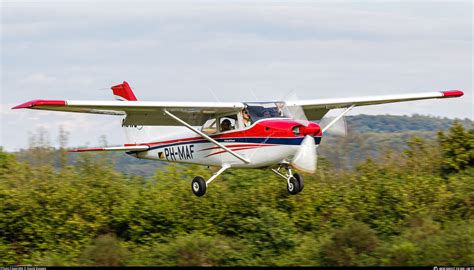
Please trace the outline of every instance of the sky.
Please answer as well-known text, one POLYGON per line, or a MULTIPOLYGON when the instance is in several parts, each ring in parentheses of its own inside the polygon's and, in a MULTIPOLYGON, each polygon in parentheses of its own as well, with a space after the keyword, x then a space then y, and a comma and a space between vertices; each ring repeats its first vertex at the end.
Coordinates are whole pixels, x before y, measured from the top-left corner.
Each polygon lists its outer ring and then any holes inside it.
POLYGON ((457 99, 433 100, 353 108, 350 114, 384 114, 407 115, 418 114, 454 118, 474 118, 472 54, 472 36, 473 6, 471 1, 261 1, 118 1, 7 1, 1 0, 1 44, 0 145, 9 152, 28 147, 28 138, 41 128, 47 131, 51 144, 56 145, 59 127, 69 132, 69 146, 92 146, 100 144, 100 136, 106 135, 108 145, 120 145, 126 140, 120 125, 120 117, 31 110, 10 110, 14 106, 33 99, 114 100, 110 87, 125 81, 129 82, 139 100, 156 101, 230 101, 281 100, 291 95, 306 99, 349 97, 462 89, 466 95, 457 99))

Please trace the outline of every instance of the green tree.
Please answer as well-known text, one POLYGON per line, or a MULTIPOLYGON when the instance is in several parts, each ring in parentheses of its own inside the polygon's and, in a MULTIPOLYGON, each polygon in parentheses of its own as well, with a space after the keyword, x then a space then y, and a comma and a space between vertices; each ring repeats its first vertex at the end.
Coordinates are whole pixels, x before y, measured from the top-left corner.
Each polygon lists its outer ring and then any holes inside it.
POLYGON ((116 235, 108 234, 106 235, 101 235, 92 241, 90 245, 86 247, 79 258, 79 262, 83 265, 96 266, 123 266, 127 255, 127 250, 123 247, 115 236, 116 235))
POLYGON ((474 166, 474 129, 466 130, 459 121, 455 121, 447 134, 441 131, 437 134, 441 145, 443 157, 442 164, 443 172, 447 174, 449 173, 458 172, 468 167, 474 166))
POLYGON ((333 234, 328 242, 323 245, 320 250, 322 262, 325 265, 335 265, 339 266, 356 265, 372 265, 376 262, 372 254, 377 248, 379 244, 379 240, 376 234, 370 227, 363 223, 355 222, 344 227, 333 234))
POLYGON ((152 265, 171 266, 225 266, 248 265, 250 257, 249 249, 251 248, 238 240, 225 237, 219 235, 215 236, 207 236, 198 232, 194 232, 189 234, 180 235, 173 239, 169 239, 165 242, 158 242, 148 246, 144 246, 139 249, 129 258, 128 265, 133 265, 138 266, 143 265, 148 266, 152 265))

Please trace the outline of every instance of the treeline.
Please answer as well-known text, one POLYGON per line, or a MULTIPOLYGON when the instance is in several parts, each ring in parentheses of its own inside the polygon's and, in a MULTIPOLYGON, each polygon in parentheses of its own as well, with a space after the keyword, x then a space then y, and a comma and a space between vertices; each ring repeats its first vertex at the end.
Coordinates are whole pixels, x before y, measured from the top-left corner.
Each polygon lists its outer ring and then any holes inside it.
POLYGON ((341 169, 354 169, 360 162, 369 158, 378 160, 385 151, 393 151, 401 153, 408 148, 406 143, 411 137, 416 136, 425 139, 429 142, 435 142, 437 138, 437 131, 447 131, 453 124, 455 120, 466 129, 473 129, 473 121, 466 118, 462 120, 428 116, 416 115, 408 116, 386 115, 362 115, 346 116, 347 130, 347 136, 344 137, 328 135, 324 137, 319 148, 319 154, 328 159, 337 167, 341 169))
POLYGON ((472 120, 467 118, 463 119, 451 119, 444 117, 427 116, 416 114, 410 116, 388 115, 369 115, 361 114, 346 117, 348 129, 348 132, 365 133, 373 133, 371 132, 380 133, 387 132, 391 133, 395 132, 416 131, 436 132, 440 130, 446 130, 450 128, 455 121, 459 122, 465 127, 472 128, 472 120))
MULTIPOLYGON (((347 116, 348 136, 340 137, 329 134, 324 137, 318 151, 320 156, 326 158, 339 169, 354 169, 357 164, 364 161, 368 158, 377 159, 385 150, 389 149, 400 153, 407 148, 406 143, 412 136, 418 136, 429 141, 436 141, 438 130, 448 130, 455 120, 446 118, 419 115, 407 116, 383 115, 361 115, 347 116)), ((65 164, 74 165, 79 155, 66 153, 69 139, 66 131, 60 128, 56 139, 52 140, 49 133, 44 129, 39 129, 29 135, 29 149, 23 149, 14 153, 18 160, 34 164, 48 163, 59 169, 65 164), (52 147, 54 143, 58 147, 52 147)), ((139 160, 123 153, 109 152, 90 156, 97 159, 108 158, 117 170, 127 175, 138 175, 146 177, 152 177, 157 169, 166 164, 148 160, 139 160)), ((472 121, 468 119, 456 120, 468 129, 472 129, 472 121)), ((94 146, 109 146, 106 137, 102 136, 94 146)))
MULTIPOLYGON (((210 178, 212 171, 200 166, 169 165, 160 167, 152 177, 128 176, 117 171, 106 156, 79 155, 73 166, 63 163, 58 170, 50 164, 51 160, 40 160, 36 162, 21 162, 12 154, 0 151, 0 265, 164 265, 168 266, 263 265, 472 265, 474 261, 473 245, 474 241, 474 130, 465 128, 456 121, 448 131, 440 132, 434 140, 411 137, 402 153, 386 149, 378 159, 366 159, 353 169, 340 170, 326 159, 319 159, 317 174, 305 176, 305 189, 295 197, 286 192, 286 183, 268 170, 229 170, 211 184, 205 197, 195 197, 190 190, 190 181, 195 174, 210 178)), ((41 149, 29 149, 32 155, 40 156, 41 149)))

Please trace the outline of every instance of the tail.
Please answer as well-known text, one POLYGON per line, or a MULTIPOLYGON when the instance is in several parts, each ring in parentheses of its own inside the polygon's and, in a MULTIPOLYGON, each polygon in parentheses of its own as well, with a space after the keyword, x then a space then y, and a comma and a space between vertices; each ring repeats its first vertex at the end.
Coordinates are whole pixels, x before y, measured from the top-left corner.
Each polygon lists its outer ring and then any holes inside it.
MULTIPOLYGON (((142 126, 127 126, 121 125, 124 129, 127 140, 127 144, 136 144, 145 142, 149 142, 151 140, 150 127, 142 126)), ((126 102, 131 101, 138 101, 130 86, 125 80, 123 83, 111 87, 111 88, 116 99, 122 101, 126 102)))
POLYGON ((128 83, 125 81, 121 84, 119 84, 111 87, 112 90, 117 100, 124 101, 137 101, 137 99, 128 83))

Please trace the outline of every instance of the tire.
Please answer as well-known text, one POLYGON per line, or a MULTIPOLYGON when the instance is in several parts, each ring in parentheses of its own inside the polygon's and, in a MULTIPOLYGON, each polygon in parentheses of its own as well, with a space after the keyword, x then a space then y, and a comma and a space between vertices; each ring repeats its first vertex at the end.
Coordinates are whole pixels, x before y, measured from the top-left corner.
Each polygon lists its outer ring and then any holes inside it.
POLYGON ((296 174, 293 174, 293 177, 298 181, 299 185, 299 191, 297 192, 301 192, 303 190, 304 186, 304 179, 302 175, 298 173, 294 173, 296 174))
POLYGON ((206 183, 202 177, 198 176, 196 176, 192 181, 191 187, 194 194, 199 197, 203 196, 206 192, 207 187, 206 183))
POLYGON ((300 189, 299 184, 299 183, 296 178, 292 176, 290 179, 288 184, 287 185, 287 189, 289 194, 294 195, 298 193, 300 189))

